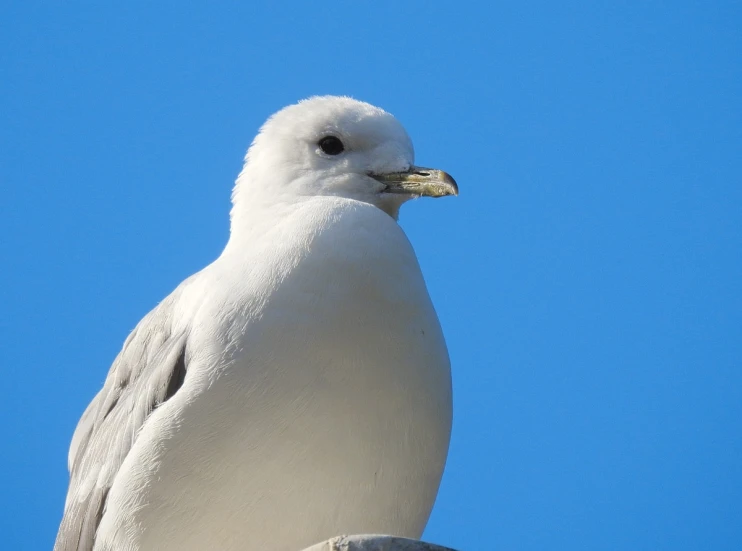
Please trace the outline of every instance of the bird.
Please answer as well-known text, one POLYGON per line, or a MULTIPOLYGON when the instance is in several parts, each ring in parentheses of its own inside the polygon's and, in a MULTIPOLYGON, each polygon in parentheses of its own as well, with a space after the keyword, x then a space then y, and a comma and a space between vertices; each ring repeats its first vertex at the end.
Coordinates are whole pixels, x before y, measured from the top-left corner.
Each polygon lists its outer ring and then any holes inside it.
POLYGON ((401 122, 382 108, 344 96, 315 96, 279 110, 265 122, 251 144, 233 189, 229 239, 218 259, 185 280, 137 324, 114 361, 102 387, 82 415, 71 440, 68 459, 70 482, 54 551, 259 551, 296 551, 340 534, 374 533, 420 538, 437 494, 448 451, 452 419, 451 366, 444 336, 414 251, 398 220, 400 207, 411 198, 458 195, 458 185, 447 172, 415 166, 413 145, 401 122))

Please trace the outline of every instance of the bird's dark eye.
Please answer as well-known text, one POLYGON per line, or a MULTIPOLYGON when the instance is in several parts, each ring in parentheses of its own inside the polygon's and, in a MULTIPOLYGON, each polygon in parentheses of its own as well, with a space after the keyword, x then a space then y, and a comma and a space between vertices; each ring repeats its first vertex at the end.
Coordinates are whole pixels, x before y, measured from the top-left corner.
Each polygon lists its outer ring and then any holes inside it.
POLYGON ((321 139, 318 143, 319 147, 325 154, 330 155, 338 155, 344 151, 344 146, 341 140, 334 136, 326 136, 321 139))

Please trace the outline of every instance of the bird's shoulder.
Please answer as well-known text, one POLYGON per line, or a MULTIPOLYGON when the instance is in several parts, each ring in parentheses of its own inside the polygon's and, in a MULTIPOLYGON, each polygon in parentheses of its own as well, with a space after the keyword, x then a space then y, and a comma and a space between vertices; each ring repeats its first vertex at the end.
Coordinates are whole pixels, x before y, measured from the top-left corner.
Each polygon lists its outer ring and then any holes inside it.
POLYGON ((172 312, 189 280, 186 280, 141 319, 125 340, 121 350, 110 367, 103 386, 85 410, 77 426, 70 445, 68 467, 72 473, 80 448, 84 448, 88 437, 94 426, 102 420, 125 391, 141 374, 148 364, 146 360, 153 350, 161 346, 171 336, 172 312))

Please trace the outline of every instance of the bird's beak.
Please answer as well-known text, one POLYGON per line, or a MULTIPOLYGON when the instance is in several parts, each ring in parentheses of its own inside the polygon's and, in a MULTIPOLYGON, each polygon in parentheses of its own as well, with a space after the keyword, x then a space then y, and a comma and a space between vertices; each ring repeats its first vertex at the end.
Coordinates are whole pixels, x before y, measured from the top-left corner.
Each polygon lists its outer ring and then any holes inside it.
POLYGON ((386 186, 383 192, 388 193, 417 196, 440 197, 452 195, 458 195, 458 186, 454 179, 448 174, 441 170, 412 166, 408 171, 382 174, 371 174, 372 177, 386 186))

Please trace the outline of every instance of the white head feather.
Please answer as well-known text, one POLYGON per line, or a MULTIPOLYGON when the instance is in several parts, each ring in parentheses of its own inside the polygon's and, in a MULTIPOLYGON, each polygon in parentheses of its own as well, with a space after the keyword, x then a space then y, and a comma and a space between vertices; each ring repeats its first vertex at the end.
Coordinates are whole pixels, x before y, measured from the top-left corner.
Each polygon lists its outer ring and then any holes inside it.
POLYGON ((414 163, 413 145, 406 131, 396 118, 380 108, 347 97, 321 96, 308 99, 287 107, 270 117, 254 140, 246 155, 243 169, 236 182, 233 193, 232 226, 249 213, 253 204, 296 201, 304 198, 324 195, 345 197, 373 204, 396 218, 399 206, 412 196, 384 194, 384 185, 368 175, 407 171, 414 163), (335 155, 326 154, 319 145, 320 140, 329 136, 336 137, 343 143, 343 151, 335 155))

